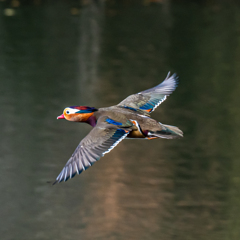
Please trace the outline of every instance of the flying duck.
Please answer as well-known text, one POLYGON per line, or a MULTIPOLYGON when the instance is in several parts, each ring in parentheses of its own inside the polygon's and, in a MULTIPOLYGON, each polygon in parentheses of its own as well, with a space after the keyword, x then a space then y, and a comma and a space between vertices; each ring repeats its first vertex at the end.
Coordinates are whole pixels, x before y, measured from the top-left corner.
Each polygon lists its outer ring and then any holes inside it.
POLYGON ((163 124, 151 118, 150 113, 154 111, 177 87, 178 79, 177 75, 168 73, 166 79, 161 83, 155 87, 129 96, 117 105, 104 108, 97 108, 85 106, 73 106, 65 108, 62 115, 58 116, 57 119, 65 119, 69 121, 80 122, 84 122, 90 124, 93 128, 86 137, 82 139, 74 152, 58 176, 53 184, 68 180, 91 166, 102 157, 109 152, 121 141, 126 138, 133 138, 152 139, 163 138, 170 139, 183 137, 183 132, 177 127, 163 124))

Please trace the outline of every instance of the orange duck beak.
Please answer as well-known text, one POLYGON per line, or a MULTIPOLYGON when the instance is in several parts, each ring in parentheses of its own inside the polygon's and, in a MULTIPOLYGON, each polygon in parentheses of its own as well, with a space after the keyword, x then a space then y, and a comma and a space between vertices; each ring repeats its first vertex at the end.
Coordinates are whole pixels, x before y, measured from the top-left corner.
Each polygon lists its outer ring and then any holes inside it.
POLYGON ((61 115, 56 118, 59 119, 64 119, 64 117, 65 119, 64 114, 61 115))

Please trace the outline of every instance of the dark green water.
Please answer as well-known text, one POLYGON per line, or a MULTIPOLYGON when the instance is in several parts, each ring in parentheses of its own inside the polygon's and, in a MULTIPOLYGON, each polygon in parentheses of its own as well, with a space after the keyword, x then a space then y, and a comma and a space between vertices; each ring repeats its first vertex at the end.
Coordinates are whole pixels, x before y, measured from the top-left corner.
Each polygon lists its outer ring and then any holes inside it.
POLYGON ((137 4, 132 1, 104 3, 90 3, 80 8, 77 1, 37 1, 14 8, 13 17, 5 8, 12 8, 7 2, 0 2, 0 134, 0 233, 3 240, 35 239, 130 240, 240 240, 240 136, 239 132, 240 122, 239 100, 240 92, 240 7, 231 1, 173 1, 164 0, 161 4, 137 4), (129 95, 154 86, 162 81, 169 70, 179 73, 180 81, 178 89, 153 113, 153 117, 164 123, 177 126, 184 131, 184 138, 179 140, 168 140, 164 139, 149 141, 125 140, 87 171, 65 183, 53 186, 47 182, 55 179, 80 141, 91 130, 90 126, 55 119, 66 106, 85 105, 100 107, 114 105, 129 95))

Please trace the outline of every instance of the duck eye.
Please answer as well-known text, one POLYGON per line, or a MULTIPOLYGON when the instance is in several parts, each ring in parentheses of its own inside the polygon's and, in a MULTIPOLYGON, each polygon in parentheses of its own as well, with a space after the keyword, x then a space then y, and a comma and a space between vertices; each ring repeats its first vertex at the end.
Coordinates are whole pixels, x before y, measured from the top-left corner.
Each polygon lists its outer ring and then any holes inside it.
POLYGON ((67 111, 65 112, 68 114, 71 112, 67 111))

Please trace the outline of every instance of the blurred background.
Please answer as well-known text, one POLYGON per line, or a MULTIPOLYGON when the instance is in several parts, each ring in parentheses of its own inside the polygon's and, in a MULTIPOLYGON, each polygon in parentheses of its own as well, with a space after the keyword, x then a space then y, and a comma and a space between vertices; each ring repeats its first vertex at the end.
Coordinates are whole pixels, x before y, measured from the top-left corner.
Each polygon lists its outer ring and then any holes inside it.
POLYGON ((230 0, 117 0, 57 0, 10 0, 0 0, 0 107, 1 111, 0 126, 0 226, 1 240, 39 239, 129 240, 240 240, 240 136, 239 132, 240 122, 239 97, 240 93, 240 4, 230 0), (163 123, 177 126, 184 131, 184 138, 175 140, 162 139, 150 141, 124 140, 112 151, 86 171, 65 183, 53 185, 46 183, 56 178, 80 141, 90 130, 91 126, 56 119, 68 105, 86 105, 98 108, 115 105, 129 95, 158 85, 166 76, 169 71, 179 74, 180 83, 176 90, 151 116, 163 123))

